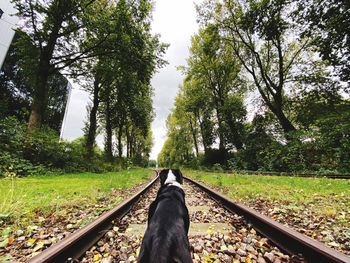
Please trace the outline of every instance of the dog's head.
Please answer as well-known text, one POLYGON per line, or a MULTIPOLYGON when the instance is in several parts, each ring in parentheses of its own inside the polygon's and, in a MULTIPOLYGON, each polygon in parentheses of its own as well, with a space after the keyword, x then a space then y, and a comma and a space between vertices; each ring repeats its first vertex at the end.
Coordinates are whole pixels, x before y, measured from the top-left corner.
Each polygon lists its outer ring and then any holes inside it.
POLYGON ((160 176, 161 186, 165 185, 166 184, 171 184, 180 186, 183 182, 183 177, 181 171, 178 169, 165 169, 161 171, 159 175, 160 176))

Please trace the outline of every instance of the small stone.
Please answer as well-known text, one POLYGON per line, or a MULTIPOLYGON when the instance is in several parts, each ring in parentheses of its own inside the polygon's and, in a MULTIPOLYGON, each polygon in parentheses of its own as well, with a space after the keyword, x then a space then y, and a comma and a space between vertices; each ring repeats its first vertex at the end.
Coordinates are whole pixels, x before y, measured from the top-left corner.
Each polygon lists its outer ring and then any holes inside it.
POLYGON ((121 259, 126 261, 128 259, 128 255, 125 253, 121 254, 120 257, 121 259))
POLYGON ((113 261, 113 257, 111 256, 106 257, 108 258, 103 258, 101 262, 102 263, 112 263, 113 261))
POLYGON ((249 245, 247 245, 246 249, 247 251, 253 253, 254 255, 256 251, 253 246, 249 245))
POLYGON ((115 235, 112 231, 108 231, 106 234, 106 235, 108 238, 112 238, 116 236, 115 235))
POLYGON ((52 243, 52 241, 48 239, 42 241, 45 246, 51 245, 52 243))
POLYGON ((136 261, 136 259, 133 255, 129 257, 127 261, 127 262, 131 262, 129 263, 136 261))
POLYGON ((226 252, 224 251, 228 251, 228 250, 227 246, 224 245, 220 247, 220 250, 226 252))
POLYGON ((65 237, 64 236, 63 234, 60 234, 57 236, 57 240, 61 240, 65 237))
POLYGON ((201 253, 203 251, 203 247, 201 246, 198 246, 194 247, 194 252, 197 253, 201 253))
POLYGON ((273 253, 267 252, 264 254, 264 258, 268 260, 270 262, 274 262, 275 257, 273 253))
POLYGON ((19 241, 23 241, 27 238, 24 236, 20 236, 20 237, 16 239, 19 241))
POLYGON ((111 256, 116 257, 117 257, 118 253, 118 251, 116 250, 112 250, 111 252, 111 256))
POLYGON ((241 242, 240 247, 242 250, 247 250, 247 244, 243 243, 242 244, 241 242))
POLYGON ((100 247, 102 247, 105 243, 101 240, 99 241, 98 241, 97 245, 100 247))
POLYGON ((67 231, 68 230, 73 228, 73 224, 68 224, 66 227, 67 231))
POLYGON ((263 257, 259 257, 258 256, 257 263, 266 263, 265 259, 263 257))
POLYGON ((232 261, 230 256, 228 255, 224 255, 223 260, 225 263, 231 263, 232 261))
POLYGON ((125 247, 121 247, 120 250, 121 253, 127 253, 128 249, 125 247))
POLYGON ((231 240, 231 238, 229 236, 225 235, 224 238, 225 243, 229 243, 231 240))
POLYGON ((235 254, 235 250, 232 245, 229 245, 228 248, 228 252, 231 254, 235 254))
POLYGON ((137 215, 142 214, 144 211, 144 209, 140 209, 134 212, 136 213, 133 214, 137 215))
POLYGON ((25 245, 25 247, 29 248, 33 246, 34 245, 33 242, 26 242, 25 245))
POLYGON ((241 256, 246 256, 247 255, 246 251, 242 250, 244 249, 239 248, 237 251, 237 255, 238 254, 241 256))
POLYGON ((17 230, 16 232, 16 236, 22 236, 24 233, 24 231, 22 230, 17 230))

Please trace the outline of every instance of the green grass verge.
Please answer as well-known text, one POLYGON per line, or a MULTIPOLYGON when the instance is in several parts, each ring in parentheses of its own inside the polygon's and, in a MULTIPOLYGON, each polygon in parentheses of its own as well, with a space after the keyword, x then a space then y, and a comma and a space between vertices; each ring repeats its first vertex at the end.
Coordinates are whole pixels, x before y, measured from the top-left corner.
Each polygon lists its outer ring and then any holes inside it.
POLYGON ((31 219, 36 216, 38 212, 44 215, 51 212, 59 212, 62 207, 74 207, 75 204, 88 203, 94 204, 100 198, 106 197, 114 189, 126 189, 147 179, 152 176, 152 170, 140 169, 133 169, 117 172, 113 172, 102 174, 87 173, 41 176, 31 176, 23 178, 13 178, 15 179, 6 178, 0 179, 0 226, 10 222, 17 224, 30 223, 31 219))
POLYGON ((253 203, 258 199, 262 199, 270 203, 278 203, 281 209, 287 209, 291 211, 296 211, 306 209, 313 212, 314 216, 321 216, 326 219, 336 219, 337 224, 349 227, 350 223, 350 180, 341 180, 322 178, 308 178, 296 177, 274 176, 250 175, 227 174, 219 173, 211 173, 199 171, 187 170, 183 174, 213 186, 223 188, 226 195, 238 202, 247 203, 253 203))

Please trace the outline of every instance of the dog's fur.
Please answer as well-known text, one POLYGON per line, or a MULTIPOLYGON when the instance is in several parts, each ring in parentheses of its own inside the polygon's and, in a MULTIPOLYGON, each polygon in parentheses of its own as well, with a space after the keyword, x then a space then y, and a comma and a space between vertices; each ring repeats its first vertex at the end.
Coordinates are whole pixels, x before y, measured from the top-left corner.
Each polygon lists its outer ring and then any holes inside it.
POLYGON ((138 263, 171 263, 175 262, 188 263, 192 263, 190 252, 190 248, 187 234, 189 229, 189 217, 188 210, 185 204, 185 194, 182 188, 183 179, 180 170, 174 169, 161 170, 160 175, 161 186, 157 194, 155 201, 150 205, 148 217, 148 226, 143 239, 140 252, 138 259, 138 263))

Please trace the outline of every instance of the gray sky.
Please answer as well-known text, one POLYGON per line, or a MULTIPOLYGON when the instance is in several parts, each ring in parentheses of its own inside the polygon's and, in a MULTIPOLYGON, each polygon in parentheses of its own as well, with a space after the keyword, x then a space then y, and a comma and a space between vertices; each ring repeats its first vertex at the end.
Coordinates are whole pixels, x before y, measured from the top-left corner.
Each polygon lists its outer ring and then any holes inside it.
MULTIPOLYGON (((178 86, 182 83, 183 77, 176 69, 177 66, 186 64, 186 59, 189 55, 189 49, 191 36, 199 29, 196 23, 196 13, 194 3, 199 3, 203 0, 197 0, 193 1, 189 0, 155 0, 155 9, 153 13, 153 24, 152 28, 154 33, 161 33, 161 42, 169 43, 170 45, 165 56, 169 63, 166 67, 161 69, 152 79, 152 85, 155 91, 155 95, 153 99, 153 105, 157 116, 152 124, 152 129, 155 143, 151 154, 151 159, 156 159, 166 139, 165 121, 173 105, 174 99, 178 91, 178 86)), ((65 125, 63 133, 63 138, 71 140, 83 135, 82 129, 86 118, 86 105, 89 100, 89 96, 76 85, 72 83, 74 88, 72 92, 65 125)), ((102 135, 97 138, 98 144, 102 146, 102 135)))

